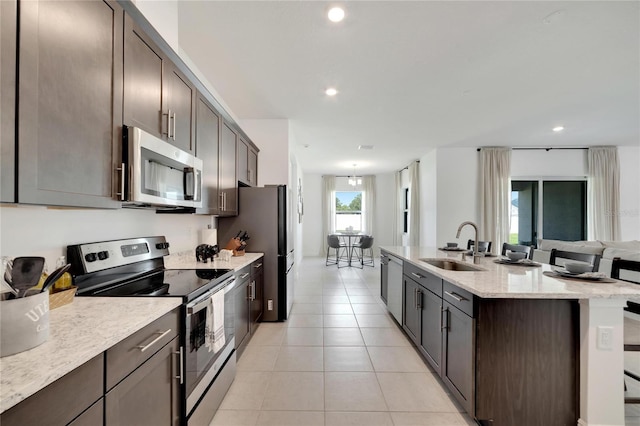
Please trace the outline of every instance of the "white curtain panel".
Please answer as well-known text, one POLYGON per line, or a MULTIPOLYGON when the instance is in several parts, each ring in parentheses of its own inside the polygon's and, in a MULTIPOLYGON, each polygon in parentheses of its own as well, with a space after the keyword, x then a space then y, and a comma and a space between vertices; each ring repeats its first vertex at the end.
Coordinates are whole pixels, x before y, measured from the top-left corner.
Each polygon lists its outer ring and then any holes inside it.
POLYGON ((510 211, 510 170, 511 148, 496 147, 494 148, 481 148, 480 155, 480 221, 479 240, 492 242, 492 253, 501 253, 502 244, 509 241, 510 211))
POLYGON ((588 235, 588 240, 617 241, 621 238, 619 214, 620 204, 620 172, 618 150, 615 146, 611 147, 590 147, 588 151, 587 213, 588 235))
POLYGON ((408 166, 410 185, 409 195, 410 197, 409 204, 409 246, 420 246, 420 197, 419 174, 419 163, 415 161, 408 166))
POLYGON ((375 180, 375 176, 371 175, 363 176, 364 214, 364 232, 370 235, 374 235, 374 220, 375 198, 376 189, 375 180))
POLYGON ((401 222, 402 220, 401 208, 402 204, 402 180, 400 171, 396 171, 394 174, 395 181, 394 194, 394 198, 395 202, 393 212, 393 244, 396 246, 402 246, 402 241, 403 227, 401 222))
POLYGON ((327 248, 327 235, 335 232, 335 188, 336 176, 323 176, 322 181, 322 238, 320 252, 320 256, 325 256, 327 248))

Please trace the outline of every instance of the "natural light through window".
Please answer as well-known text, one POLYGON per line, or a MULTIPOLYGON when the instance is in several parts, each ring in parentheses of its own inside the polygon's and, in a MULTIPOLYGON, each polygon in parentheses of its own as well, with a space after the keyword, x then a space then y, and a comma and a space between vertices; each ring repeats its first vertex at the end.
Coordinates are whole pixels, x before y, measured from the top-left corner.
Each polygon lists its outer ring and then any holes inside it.
POLYGON ((336 221, 336 231, 341 232, 360 232, 363 230, 362 221, 362 191, 336 191, 336 221))

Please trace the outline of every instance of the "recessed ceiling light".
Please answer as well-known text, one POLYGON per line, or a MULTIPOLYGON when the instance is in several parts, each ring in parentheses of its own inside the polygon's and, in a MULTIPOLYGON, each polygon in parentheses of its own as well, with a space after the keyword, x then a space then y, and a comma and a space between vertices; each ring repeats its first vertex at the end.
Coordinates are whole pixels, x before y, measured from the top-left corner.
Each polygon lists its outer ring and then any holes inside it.
POLYGON ((327 88, 325 92, 327 96, 334 96, 338 93, 337 89, 333 88, 327 88))
POLYGON ((328 15, 328 19, 333 22, 339 22, 343 20, 345 15, 345 13, 343 9, 339 7, 334 7, 329 10, 328 15))
POLYGON ((557 126, 552 129, 555 132, 560 132, 564 130, 564 127, 562 126, 557 126))

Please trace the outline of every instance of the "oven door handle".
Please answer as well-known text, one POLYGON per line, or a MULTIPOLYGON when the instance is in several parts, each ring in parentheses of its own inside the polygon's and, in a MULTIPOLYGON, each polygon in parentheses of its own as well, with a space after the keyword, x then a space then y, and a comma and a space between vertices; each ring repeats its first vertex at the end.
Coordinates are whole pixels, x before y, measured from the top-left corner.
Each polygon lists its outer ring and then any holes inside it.
POLYGON ((214 294, 219 291, 223 291, 227 293, 233 288, 235 287, 237 281, 233 278, 228 280, 226 285, 224 285, 222 289, 218 287, 215 291, 211 291, 190 304, 187 305, 187 312, 189 316, 200 311, 208 306, 210 298, 214 294))

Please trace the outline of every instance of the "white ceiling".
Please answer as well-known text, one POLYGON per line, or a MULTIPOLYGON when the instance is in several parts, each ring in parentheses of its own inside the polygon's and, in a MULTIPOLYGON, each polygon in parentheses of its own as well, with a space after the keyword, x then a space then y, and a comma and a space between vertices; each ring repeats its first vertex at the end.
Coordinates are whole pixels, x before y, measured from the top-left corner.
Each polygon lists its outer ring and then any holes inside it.
POLYGON ((289 119, 297 158, 305 172, 345 174, 358 164, 358 173, 378 173, 400 169, 435 147, 504 145, 527 147, 534 146, 639 145, 640 136, 640 3, 605 1, 467 1, 345 1, 346 19, 337 25, 326 20, 327 9, 336 3, 307 1, 179 1, 179 44, 240 119, 289 119), (334 99, 326 96, 323 90, 334 85, 340 92, 334 99), (375 145, 372 151, 358 151, 360 144, 375 145), (562 124, 567 130, 557 134, 550 129, 562 124))

